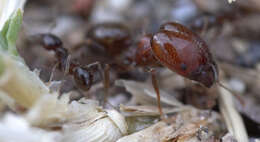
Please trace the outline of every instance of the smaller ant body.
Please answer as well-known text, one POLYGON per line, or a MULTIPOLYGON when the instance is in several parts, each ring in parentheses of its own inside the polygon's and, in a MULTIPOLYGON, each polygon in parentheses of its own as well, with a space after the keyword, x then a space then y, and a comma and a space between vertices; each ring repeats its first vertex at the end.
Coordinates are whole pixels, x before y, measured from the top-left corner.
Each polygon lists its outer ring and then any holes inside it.
POLYGON ((100 63, 96 62, 97 63, 90 64, 86 66, 79 65, 79 64, 73 61, 68 61, 69 57, 69 54, 67 49, 63 47, 62 42, 58 37, 52 34, 40 34, 41 43, 46 50, 50 50, 55 52, 55 55, 58 61, 58 65, 59 69, 67 74, 68 74, 72 75, 75 81, 75 82, 79 88, 85 91, 88 91, 93 84, 98 80, 95 73, 98 71, 100 71, 101 66, 100 63))
MULTIPOLYGON (((204 86, 209 88, 216 83, 220 84, 223 87, 219 82, 218 73, 218 68, 212 56, 206 43, 195 33, 186 27, 178 23, 170 22, 162 25, 156 34, 148 34, 141 37, 137 45, 138 46, 131 46, 135 49, 126 50, 130 45, 131 38, 130 35, 124 26, 120 26, 117 24, 113 25, 112 23, 99 25, 90 30, 88 34, 88 42, 92 48, 96 47, 102 49, 101 51, 114 58, 123 54, 129 61, 133 65, 149 68, 152 74, 152 83, 157 95, 158 106, 161 117, 163 114, 160 103, 160 94, 158 84, 157 86, 156 73, 153 67, 166 67, 184 77, 198 82, 204 86), (131 53, 124 54, 129 51, 131 53)), ((84 67, 71 61, 67 67, 68 52, 62 45, 61 41, 56 36, 49 34, 42 34, 42 43, 45 49, 54 51, 59 62, 59 68, 64 71, 68 70, 67 72, 73 76, 77 85, 82 89, 86 91, 90 89, 91 85, 95 82, 95 73, 99 64, 92 64, 84 67)), ((106 77, 105 85, 109 83, 109 77, 106 77)), ((104 74, 108 76, 108 73, 104 74)), ((110 86, 106 85, 104 86, 108 87, 110 86)))

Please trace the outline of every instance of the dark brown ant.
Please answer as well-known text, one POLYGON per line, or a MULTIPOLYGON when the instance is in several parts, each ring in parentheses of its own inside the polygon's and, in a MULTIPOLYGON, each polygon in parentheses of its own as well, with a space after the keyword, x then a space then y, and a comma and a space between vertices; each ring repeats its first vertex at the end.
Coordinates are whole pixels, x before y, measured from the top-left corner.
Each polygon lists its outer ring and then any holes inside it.
POLYGON ((102 75, 100 72, 101 70, 101 64, 98 62, 84 66, 81 65, 73 61, 68 61, 69 55, 68 51, 67 49, 63 47, 62 42, 58 37, 52 34, 41 34, 37 36, 39 36, 41 40, 41 43, 45 49, 50 50, 55 52, 55 55, 58 61, 58 66, 60 70, 68 74, 73 76, 75 82, 79 88, 85 91, 88 91, 91 87, 92 85, 98 81, 98 78, 96 74, 97 71, 102 75))

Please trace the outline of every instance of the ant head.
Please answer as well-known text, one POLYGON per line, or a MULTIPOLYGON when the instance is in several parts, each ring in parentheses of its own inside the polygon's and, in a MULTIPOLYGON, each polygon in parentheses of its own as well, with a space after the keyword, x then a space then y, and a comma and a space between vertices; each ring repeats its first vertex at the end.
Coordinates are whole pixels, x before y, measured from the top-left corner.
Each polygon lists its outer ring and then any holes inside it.
POLYGON ((218 81, 218 70, 217 66, 214 61, 213 63, 209 63, 204 65, 200 65, 194 72, 191 72, 191 74, 189 76, 190 79, 197 81, 205 86, 209 88, 215 83, 218 81))

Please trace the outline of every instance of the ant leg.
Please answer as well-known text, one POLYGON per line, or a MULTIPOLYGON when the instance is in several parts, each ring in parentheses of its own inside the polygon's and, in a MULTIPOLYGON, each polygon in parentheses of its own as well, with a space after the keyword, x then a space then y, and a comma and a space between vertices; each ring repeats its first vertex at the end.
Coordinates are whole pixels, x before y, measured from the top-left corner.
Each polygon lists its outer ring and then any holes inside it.
POLYGON ((93 63, 87 65, 87 68, 91 71, 89 72, 93 72, 93 73, 97 71, 98 71, 99 74, 102 79, 104 79, 104 76, 102 70, 103 72, 102 64, 99 62, 97 61, 93 63))
POLYGON ((117 108, 107 101, 107 99, 109 95, 110 81, 110 66, 107 64, 106 63, 104 68, 103 70, 102 66, 100 62, 95 62, 93 63, 88 65, 87 67, 90 69, 91 69, 92 72, 97 71, 98 71, 103 80, 103 84, 105 91, 104 99, 103 104, 104 107, 106 103, 107 104, 108 104, 113 108, 117 110, 118 110, 117 108), (105 72, 102 72, 103 71, 105 72))
POLYGON ((64 70, 64 75, 67 75, 68 74, 70 70, 71 60, 71 55, 69 55, 66 60, 65 71, 64 70))
POLYGON ((110 81, 110 66, 109 64, 105 64, 104 69, 102 67, 100 62, 96 62, 89 65, 92 66, 96 65, 98 66, 98 70, 103 80, 103 84, 105 92, 104 97, 103 106, 104 108, 106 104, 110 105, 113 108, 117 110, 119 110, 109 102, 108 101, 107 99, 109 95, 110 81), (104 70, 103 71, 103 72, 100 71, 104 70))
POLYGON ((104 107, 107 102, 107 99, 109 91, 109 82, 110 78, 109 80, 110 76, 109 73, 110 67, 107 63, 104 68, 103 70, 101 63, 97 61, 97 62, 92 63, 88 65, 88 68, 92 68, 92 71, 98 71, 100 75, 103 80, 103 86, 105 91, 103 92, 105 92, 104 97, 103 105, 104 107))
POLYGON ((208 28, 209 21, 208 18, 203 18, 203 23, 204 23, 202 28, 200 32, 200 36, 204 37, 208 28))
POLYGON ((162 109, 160 101, 160 93, 157 80, 156 77, 156 71, 153 69, 150 70, 150 71, 152 74, 152 84, 156 93, 157 97, 157 103, 159 112, 162 119, 164 119, 164 115, 162 109))
POLYGON ((54 73, 56 69, 59 64, 58 62, 57 62, 52 69, 52 70, 49 80, 47 84, 50 84, 53 79, 54 75, 54 73))
POLYGON ((95 68, 93 67, 97 67, 94 69, 102 70, 102 66, 100 62, 99 61, 95 61, 97 62, 94 62, 90 64, 87 65, 88 68, 93 69, 95 68))
MULTIPOLYGON (((66 60, 66 63, 63 75, 63 78, 65 78, 65 74, 66 76, 69 72, 70 68, 70 65, 71 61, 70 63, 71 57, 70 55, 69 55, 66 60)), ((61 80, 61 82, 60 86, 58 90, 58 98, 62 97, 61 96, 61 89, 64 84, 64 80, 61 80)))
POLYGON ((107 64, 105 64, 104 73, 104 80, 103 84, 104 84, 105 93, 103 105, 105 105, 107 102, 107 98, 109 95, 110 81, 110 66, 107 64))

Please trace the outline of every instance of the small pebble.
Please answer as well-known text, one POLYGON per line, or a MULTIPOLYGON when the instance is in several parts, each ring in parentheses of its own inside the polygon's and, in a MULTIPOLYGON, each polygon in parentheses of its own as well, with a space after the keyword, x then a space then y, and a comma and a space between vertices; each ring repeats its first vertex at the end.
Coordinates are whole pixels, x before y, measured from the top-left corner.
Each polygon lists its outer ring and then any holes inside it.
POLYGON ((232 89, 233 90, 237 92, 242 93, 244 92, 246 88, 245 83, 241 81, 241 80, 236 78, 232 78, 229 82, 229 84, 232 89))

